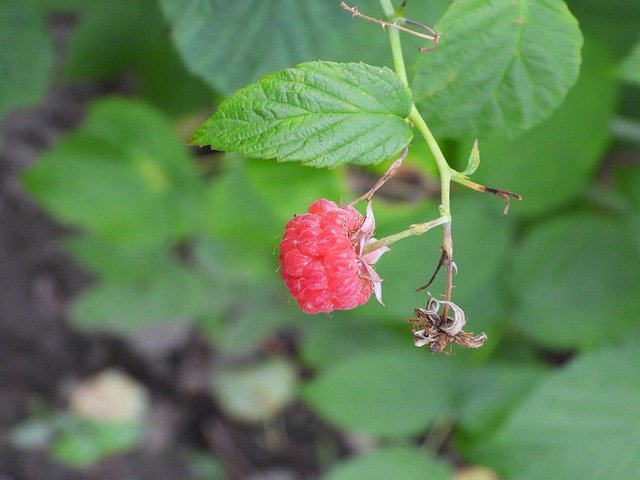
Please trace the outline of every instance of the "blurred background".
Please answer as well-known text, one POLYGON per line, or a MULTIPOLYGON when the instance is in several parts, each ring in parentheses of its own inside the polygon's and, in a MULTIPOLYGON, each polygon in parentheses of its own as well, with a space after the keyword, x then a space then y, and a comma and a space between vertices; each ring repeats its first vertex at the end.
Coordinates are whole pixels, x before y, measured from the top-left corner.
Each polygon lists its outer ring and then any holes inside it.
MULTIPOLYGON (((286 221, 319 197, 348 202, 367 190, 386 166, 322 170, 187 147, 188 136, 226 95, 270 72, 306 60, 364 61, 378 66, 391 64, 385 35, 378 26, 353 19, 331 0, 0 0, 0 476, 1 480, 146 479, 354 480, 361 479, 582 479, 640 479, 640 348, 640 104, 640 4, 635 0, 573 0, 568 3, 586 38, 580 77, 562 105, 548 119, 516 138, 480 138, 482 163, 473 180, 524 195, 504 217, 500 199, 455 187, 452 196, 456 261, 454 300, 467 311, 469 330, 489 334, 484 348, 436 356, 414 346, 408 319, 428 298, 413 291, 429 278, 439 258, 440 232, 400 242, 376 266, 384 281, 385 307, 373 301, 353 311, 311 316, 300 313, 277 274, 277 246, 286 221)), ((425 145, 415 143, 400 174, 386 185, 376 200, 377 235, 382 237, 437 216, 438 177, 425 145)), ((406 16, 434 26, 450 1, 409 0, 406 16)), ((451 164, 463 168, 472 141, 470 137, 441 138, 451 164)), ((409 65, 418 54, 418 38, 403 38, 409 65)), ((364 13, 382 16, 376 1, 362 0, 357 4, 364 13)), ((430 291, 440 294, 442 280, 430 291)))

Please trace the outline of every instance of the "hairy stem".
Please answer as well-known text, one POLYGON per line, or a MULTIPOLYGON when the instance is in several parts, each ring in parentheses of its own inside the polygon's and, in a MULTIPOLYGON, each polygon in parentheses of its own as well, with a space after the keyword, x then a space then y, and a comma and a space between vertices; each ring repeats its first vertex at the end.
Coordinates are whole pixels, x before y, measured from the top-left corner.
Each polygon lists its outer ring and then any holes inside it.
POLYGON ((385 247, 410 236, 422 235, 431 229, 440 225, 445 225, 450 223, 450 216, 442 216, 438 218, 424 223, 411 225, 409 228, 400 232, 383 238, 364 246, 362 254, 364 255, 380 248, 385 247))

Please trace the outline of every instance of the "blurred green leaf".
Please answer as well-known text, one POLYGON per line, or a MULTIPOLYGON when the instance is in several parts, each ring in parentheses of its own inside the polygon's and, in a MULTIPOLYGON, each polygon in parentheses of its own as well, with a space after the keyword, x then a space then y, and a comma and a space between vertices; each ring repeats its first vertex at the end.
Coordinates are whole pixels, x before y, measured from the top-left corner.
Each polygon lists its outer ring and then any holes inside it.
POLYGON ((442 462, 432 459, 416 448, 396 446, 389 447, 348 459, 334 466, 322 479, 327 480, 361 480, 384 479, 420 480, 428 479, 433 480, 449 480, 453 478, 450 467, 442 462))
POLYGON ((341 64, 329 62, 309 62, 263 77, 260 81, 236 92, 221 104, 213 116, 193 134, 193 143, 202 146, 208 145, 217 150, 240 152, 249 157, 299 162, 318 167, 333 167, 350 163, 361 164, 378 163, 399 154, 412 138, 411 128, 403 120, 410 114, 411 94, 392 70, 359 63, 341 64))
POLYGON ((638 39, 638 26, 640 22, 640 4, 634 0, 608 0, 604 2, 600 0, 568 0, 571 10, 578 19, 586 38, 598 41, 604 41, 613 52, 617 60, 628 53, 632 46, 638 39))
POLYGON ((436 50, 418 58, 412 83, 415 101, 429 123, 440 135, 451 136, 502 134, 513 136, 533 126, 549 116, 561 102, 578 77, 582 36, 576 20, 561 0, 504 0, 489 2, 482 0, 459 0, 453 3, 434 29, 443 36, 436 50))
POLYGON ((538 383, 545 374, 544 369, 528 364, 504 364, 492 362, 482 367, 465 371, 463 375, 465 379, 460 393, 462 400, 458 421, 460 427, 466 435, 476 437, 484 435, 497 428, 538 383))
POLYGON ((614 171, 617 187, 621 192, 630 202, 633 210, 640 215, 640 165, 620 165, 614 171))
POLYGON ((181 64, 178 54, 174 50, 164 24, 162 15, 155 0, 112 0, 107 2, 95 2, 79 7, 81 20, 69 39, 65 70, 66 75, 71 79, 82 78, 109 79, 131 72, 137 73, 138 87, 142 96, 168 113, 176 115, 184 114, 211 102, 212 95, 204 83, 190 75, 181 64))
POLYGON ((113 330, 124 332, 134 332, 151 325, 170 322, 187 321, 207 311, 213 299, 208 283, 196 273, 166 258, 159 257, 157 268, 145 275, 134 270, 128 279, 108 279, 100 282, 77 298, 73 306, 72 315, 77 324, 85 328, 113 330))
POLYGON ((204 196, 203 211, 206 233, 214 239, 224 244, 226 262, 234 262, 236 268, 265 275, 274 273, 277 268, 276 248, 279 242, 278 237, 285 227, 279 225, 270 206, 265 204, 255 193, 249 179, 246 166, 241 156, 233 154, 225 156, 222 174, 209 183, 204 196))
POLYGON ((549 221, 532 229, 518 249, 510 282, 516 296, 515 325, 529 336, 545 346, 553 348, 583 348, 620 339, 635 325, 640 314, 640 297, 637 292, 640 285, 640 256, 628 229, 620 222, 591 214, 581 214, 549 221))
POLYGON ((628 82, 640 85, 640 42, 635 45, 635 46, 631 53, 627 56, 623 63, 621 67, 621 72, 620 72, 622 79, 628 82))
POLYGON ((316 319, 304 323, 304 335, 301 346, 301 354, 305 362, 313 366, 325 368, 329 365, 339 363, 351 356, 356 354, 393 348, 413 348, 413 338, 408 324, 399 323, 400 329, 393 328, 389 325, 373 324, 366 318, 345 318, 339 316, 316 319))
POLYGON ((569 93, 565 102, 555 114, 547 121, 513 141, 498 139, 479 143, 483 160, 481 168, 476 172, 474 180, 495 187, 505 188, 523 195, 525 199, 512 205, 511 215, 538 214, 557 206, 577 195, 586 185, 597 166, 611 138, 609 125, 614 114, 617 94, 617 82, 611 71, 612 59, 599 46, 588 43, 585 47, 583 68, 577 84, 569 93))
POLYGON ((640 458, 636 454, 636 447, 640 441, 640 371, 633 366, 640 364, 640 352, 633 342, 625 347, 605 350, 583 355, 561 371, 544 381, 518 408, 502 428, 491 439, 481 438, 477 443, 472 459, 494 467, 506 478, 513 480, 546 480, 552 478, 578 478, 582 480, 636 479, 640 473, 640 458))
POLYGON ((24 184, 40 203, 62 221, 77 226, 117 244, 125 246, 157 245, 180 239, 194 230, 199 220, 199 209, 201 186, 188 154, 166 119, 145 105, 122 99, 108 99, 97 102, 91 110, 85 124, 44 154, 40 162, 23 176, 24 184))
POLYGON ((40 100, 46 91, 53 62, 53 47, 48 30, 44 12, 35 0, 3 0, 0 5, 0 119, 10 109, 32 105, 40 100))
POLYGON ((257 364, 217 370, 214 374, 212 380, 213 391, 220 405, 229 415, 238 420, 249 422, 261 423, 272 419, 277 415, 293 400, 296 387, 296 373, 293 365, 284 359, 274 358, 257 364))
POLYGON ((450 371, 445 360, 408 347, 404 349, 385 349, 355 354, 338 363, 331 365, 303 388, 302 397, 323 418, 341 429, 362 433, 377 437, 404 437, 424 432, 428 427, 449 405, 451 398, 451 381, 446 374, 450 371))
POLYGON ((335 46, 339 44, 340 34, 350 22, 350 17, 338 7, 337 2, 315 2, 288 0, 242 0, 231 3, 219 0, 159 0, 168 22, 172 25, 173 40, 189 68, 218 90, 228 93, 272 71, 307 60, 331 58, 335 46))
POLYGON ((283 232, 285 223, 295 215, 306 212, 310 204, 320 198, 330 199, 339 203, 349 188, 343 171, 339 169, 311 169, 296 163, 277 163, 255 160, 246 162, 246 170, 248 186, 259 199, 260 203, 269 209, 276 219, 280 228, 283 232))
POLYGON ((101 422, 85 419, 75 419, 66 426, 52 445, 51 454, 61 462, 80 467, 86 467, 107 456, 130 449, 140 440, 144 431, 142 426, 137 423, 121 422, 101 422))

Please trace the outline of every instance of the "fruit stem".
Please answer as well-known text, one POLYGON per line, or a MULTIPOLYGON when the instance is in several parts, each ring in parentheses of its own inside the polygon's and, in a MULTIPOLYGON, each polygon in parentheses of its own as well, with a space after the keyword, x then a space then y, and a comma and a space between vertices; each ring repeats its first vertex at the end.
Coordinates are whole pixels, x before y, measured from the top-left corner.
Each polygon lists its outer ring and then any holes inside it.
POLYGON ((434 228, 440 225, 449 224, 451 219, 449 216, 442 216, 438 218, 424 223, 412 225, 407 229, 392 235, 383 238, 364 246, 362 253, 363 256, 380 248, 388 246, 407 237, 421 235, 434 228))

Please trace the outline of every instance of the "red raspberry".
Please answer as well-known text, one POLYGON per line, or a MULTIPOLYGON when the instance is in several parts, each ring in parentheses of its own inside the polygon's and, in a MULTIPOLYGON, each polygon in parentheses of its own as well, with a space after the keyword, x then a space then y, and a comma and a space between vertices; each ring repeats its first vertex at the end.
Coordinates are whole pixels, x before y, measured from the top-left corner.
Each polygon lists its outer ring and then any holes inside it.
POLYGON ((366 219, 351 206, 339 207, 333 202, 323 198, 313 203, 305 214, 296 216, 287 223, 280 248, 281 275, 290 293, 297 299, 300 309, 308 314, 352 309, 367 302, 373 290, 380 301, 380 279, 371 266, 388 248, 384 247, 366 255, 360 255, 364 244, 376 240, 371 238, 375 224, 371 208, 368 206, 366 219))

